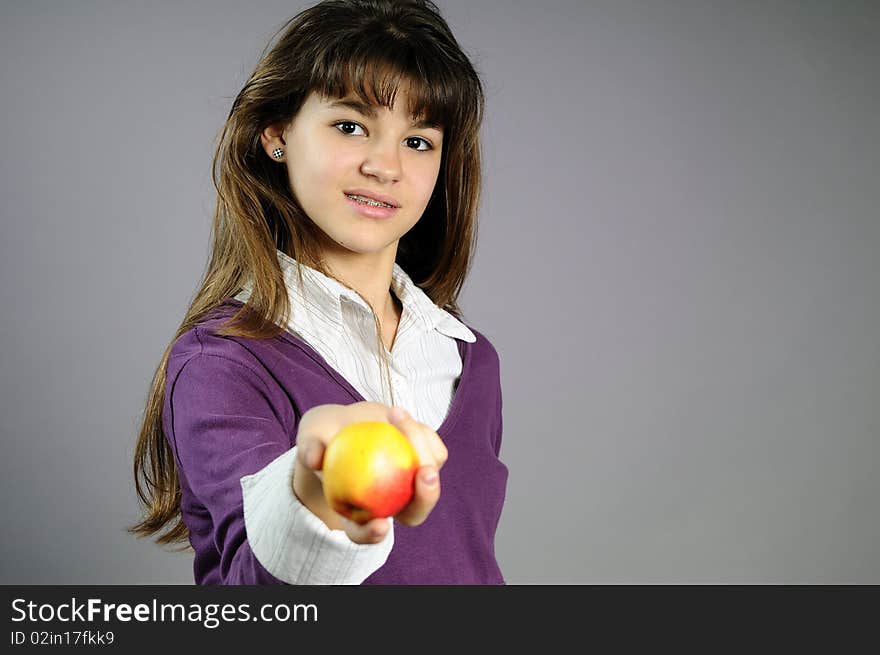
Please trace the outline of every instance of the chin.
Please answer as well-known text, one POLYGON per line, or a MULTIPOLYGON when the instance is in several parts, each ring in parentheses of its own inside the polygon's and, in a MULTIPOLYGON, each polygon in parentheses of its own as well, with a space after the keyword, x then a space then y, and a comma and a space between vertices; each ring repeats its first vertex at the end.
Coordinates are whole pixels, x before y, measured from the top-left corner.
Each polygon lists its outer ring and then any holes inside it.
POLYGON ((382 252, 397 241, 399 237, 394 239, 389 240, 387 235, 377 239, 377 234, 356 234, 332 239, 338 247, 351 252, 362 254, 377 254, 382 252))
POLYGON ((346 246, 340 243, 340 247, 351 253, 366 255, 371 254, 379 254, 385 251, 390 244, 368 245, 364 244, 364 245, 355 244, 346 246))

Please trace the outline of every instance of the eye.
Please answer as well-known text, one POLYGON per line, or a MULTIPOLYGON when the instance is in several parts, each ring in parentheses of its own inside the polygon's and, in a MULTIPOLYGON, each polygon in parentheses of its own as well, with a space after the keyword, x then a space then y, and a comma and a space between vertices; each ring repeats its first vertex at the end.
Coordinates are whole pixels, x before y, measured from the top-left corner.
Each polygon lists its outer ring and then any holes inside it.
MULTIPOLYGON (((360 136, 359 134, 355 134, 348 129, 352 128, 359 128, 364 129, 363 126, 356 122, 352 121, 340 121, 333 124, 342 134, 360 136)), ((425 139, 421 137, 409 137, 405 140, 408 142, 421 142, 425 147, 417 147, 412 149, 423 152, 433 150, 433 145, 425 139)))
MULTIPOLYGON (((341 125, 348 126, 354 126, 355 128, 359 127, 363 130, 363 126, 355 122, 351 121, 341 121, 334 124, 334 127, 343 126, 341 125)), ((339 130, 345 134, 349 135, 352 133, 341 129, 339 130)))
POLYGON ((406 140, 409 141, 419 141, 423 143, 428 147, 424 148, 416 148, 416 150, 425 151, 433 150, 433 146, 425 139, 421 137, 411 137, 406 140))

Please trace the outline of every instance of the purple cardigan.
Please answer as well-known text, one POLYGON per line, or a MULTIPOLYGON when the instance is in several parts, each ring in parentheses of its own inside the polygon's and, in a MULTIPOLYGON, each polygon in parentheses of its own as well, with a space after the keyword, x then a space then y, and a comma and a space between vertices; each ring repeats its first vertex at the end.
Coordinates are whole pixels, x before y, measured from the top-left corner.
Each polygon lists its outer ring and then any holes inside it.
MULTIPOLYGON (((307 343, 287 331, 270 340, 217 336, 212 329, 235 312, 242 303, 230 298, 196 327, 181 335, 174 343, 168 360, 162 428, 173 449, 180 479, 182 517, 189 530, 194 555, 194 576, 196 584, 285 584, 262 567, 249 546, 244 522, 241 478, 258 471, 295 445, 299 418, 310 408, 325 403, 350 404, 365 399, 307 343)), ((494 553, 494 538, 505 496, 508 470, 499 458, 502 435, 502 400, 498 354, 487 338, 469 326, 477 340, 473 343, 457 340, 464 366, 450 410, 437 432, 447 447, 449 457, 441 472, 442 496, 430 515, 421 525, 413 527, 394 522, 394 546, 385 564, 366 579, 363 584, 505 584, 494 553)))

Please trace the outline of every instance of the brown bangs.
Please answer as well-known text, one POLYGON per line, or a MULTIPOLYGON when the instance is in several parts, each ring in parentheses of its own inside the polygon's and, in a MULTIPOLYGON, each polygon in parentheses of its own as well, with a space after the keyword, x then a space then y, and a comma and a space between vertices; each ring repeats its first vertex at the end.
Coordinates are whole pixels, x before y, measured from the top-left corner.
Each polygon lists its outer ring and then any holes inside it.
POLYGON ((467 105, 472 92, 456 82, 462 77, 445 65, 440 54, 415 49, 406 41, 397 39, 391 40, 377 35, 374 39, 344 38, 326 45, 322 56, 317 57, 309 88, 327 98, 341 98, 355 96, 368 105, 391 109, 401 85, 406 89, 409 115, 415 120, 423 121, 440 129, 458 132, 463 128, 461 108, 467 105))

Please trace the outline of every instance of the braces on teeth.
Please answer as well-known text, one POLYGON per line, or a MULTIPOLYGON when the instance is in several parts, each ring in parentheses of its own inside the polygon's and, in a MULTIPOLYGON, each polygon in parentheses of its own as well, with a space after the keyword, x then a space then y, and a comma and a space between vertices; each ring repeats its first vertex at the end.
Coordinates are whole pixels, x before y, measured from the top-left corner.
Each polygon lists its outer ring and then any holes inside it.
POLYGON ((393 206, 388 204, 366 199, 359 196, 346 194, 346 196, 360 203, 375 206, 391 208, 393 206))

